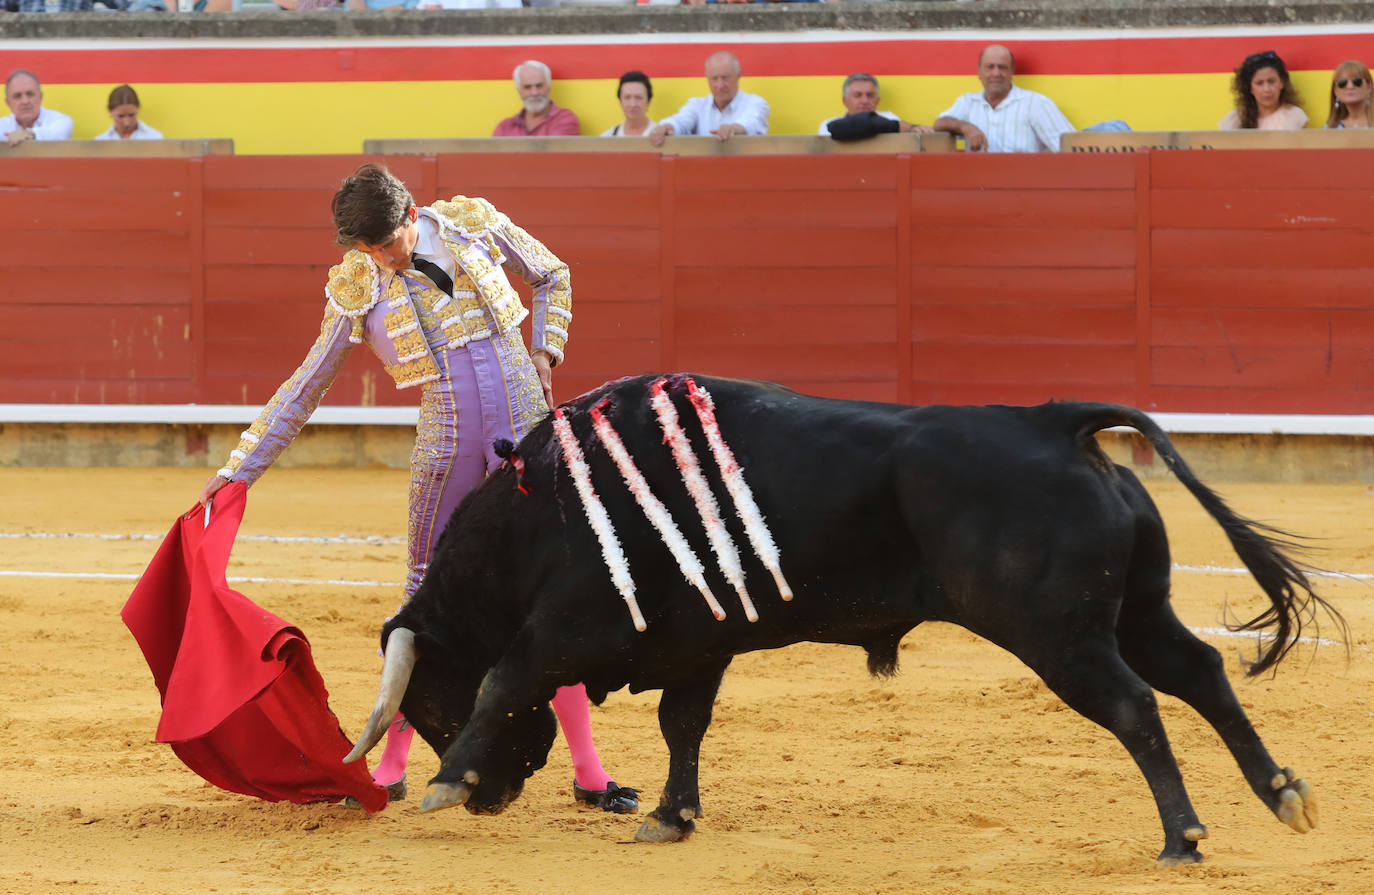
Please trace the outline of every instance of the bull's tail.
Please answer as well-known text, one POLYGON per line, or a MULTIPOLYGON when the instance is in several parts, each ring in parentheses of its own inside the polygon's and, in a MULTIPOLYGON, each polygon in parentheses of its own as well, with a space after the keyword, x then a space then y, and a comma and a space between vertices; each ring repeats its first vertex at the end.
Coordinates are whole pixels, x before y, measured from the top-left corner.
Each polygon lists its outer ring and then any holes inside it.
POLYGON ((1313 589, 1307 574, 1315 569, 1293 559, 1288 553, 1300 549, 1293 534, 1236 514, 1220 496, 1200 481, 1178 452, 1167 435, 1148 415, 1134 408, 1116 405, 1082 404, 1076 433, 1080 442, 1090 439, 1095 432, 1118 425, 1133 428, 1144 436, 1174 474, 1224 530, 1237 555, 1270 599, 1270 607, 1247 621, 1228 624, 1233 631, 1271 631, 1272 637, 1254 662, 1244 661, 1248 676, 1257 676, 1277 665, 1299 641, 1306 625, 1317 627, 1318 610, 1325 613, 1339 629, 1343 642, 1348 643, 1348 627, 1342 615, 1313 589))

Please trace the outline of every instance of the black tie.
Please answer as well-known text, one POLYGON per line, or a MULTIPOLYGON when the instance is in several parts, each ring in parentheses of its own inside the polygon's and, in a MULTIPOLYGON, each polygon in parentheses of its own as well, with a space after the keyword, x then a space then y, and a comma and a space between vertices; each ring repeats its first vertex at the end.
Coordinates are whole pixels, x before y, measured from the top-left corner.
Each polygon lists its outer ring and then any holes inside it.
POLYGON ((453 290, 453 283, 450 277, 436 264, 425 259, 413 256, 412 264, 415 269, 429 277, 434 284, 451 297, 453 290))

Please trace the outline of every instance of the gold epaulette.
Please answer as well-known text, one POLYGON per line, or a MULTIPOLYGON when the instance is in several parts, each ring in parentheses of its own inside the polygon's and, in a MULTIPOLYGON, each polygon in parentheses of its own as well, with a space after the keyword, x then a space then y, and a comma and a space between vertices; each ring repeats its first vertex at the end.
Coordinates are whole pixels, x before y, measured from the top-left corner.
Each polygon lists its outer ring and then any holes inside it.
POLYGON ((330 269, 325 292, 331 309, 349 318, 351 323, 350 341, 357 344, 362 342, 363 322, 366 314, 380 299, 380 277, 375 264, 366 253, 356 250, 349 250, 341 262, 330 269))
POLYGON ((461 233, 470 238, 476 238, 488 230, 503 223, 503 215, 489 202, 482 198, 457 195, 452 200, 435 202, 431 207, 461 233))

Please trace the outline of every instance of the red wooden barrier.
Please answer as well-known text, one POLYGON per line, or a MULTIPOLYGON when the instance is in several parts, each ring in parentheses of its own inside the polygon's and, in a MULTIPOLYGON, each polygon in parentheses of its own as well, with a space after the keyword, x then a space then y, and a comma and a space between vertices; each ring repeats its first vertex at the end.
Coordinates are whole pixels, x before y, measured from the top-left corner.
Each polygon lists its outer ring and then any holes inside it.
MULTIPOLYGON (((422 203, 459 193, 487 196, 573 267, 575 314, 567 362, 555 378, 563 398, 631 372, 675 369, 770 379, 823 395, 920 402, 1035 402, 1051 398, 1111 399, 1162 411, 1374 413, 1374 271, 1367 259, 1374 213, 1374 151, 1249 151, 1117 155, 661 157, 655 154, 406 156, 389 161, 422 203)), ((325 273, 338 258, 327 208, 334 187, 361 157, 216 157, 188 159, 12 159, 4 167, 7 215, 0 225, 0 302, 10 323, 0 335, 0 403, 261 403, 304 355, 321 322, 325 273)), ((364 348, 347 365, 327 401, 336 404, 408 404, 364 348)))

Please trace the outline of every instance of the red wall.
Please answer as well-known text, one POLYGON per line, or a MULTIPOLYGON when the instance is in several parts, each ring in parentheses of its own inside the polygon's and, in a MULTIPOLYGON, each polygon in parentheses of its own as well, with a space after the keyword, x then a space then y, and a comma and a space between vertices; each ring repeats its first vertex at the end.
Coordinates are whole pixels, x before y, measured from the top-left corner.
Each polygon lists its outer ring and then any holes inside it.
MULTIPOLYGON (((422 202, 461 193, 486 196, 573 265, 575 313, 567 363, 555 373, 556 391, 564 399, 616 376, 665 368, 764 378, 820 394, 917 402, 1034 402, 1052 398, 1101 398, 1166 411, 1374 413, 1374 150, 1247 150, 1095 155, 858 155, 681 157, 547 154, 396 157, 389 162, 422 202)), ((324 274, 338 258, 327 209, 334 186, 362 157, 229 157, 191 159, 11 159, 3 169, 0 300, 8 324, 0 332, 0 402, 109 403, 261 403, 304 355, 322 317, 324 274)), ((348 362, 327 403, 408 404, 364 347, 348 362)))

